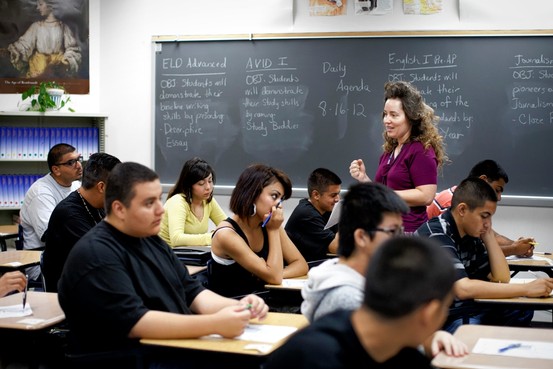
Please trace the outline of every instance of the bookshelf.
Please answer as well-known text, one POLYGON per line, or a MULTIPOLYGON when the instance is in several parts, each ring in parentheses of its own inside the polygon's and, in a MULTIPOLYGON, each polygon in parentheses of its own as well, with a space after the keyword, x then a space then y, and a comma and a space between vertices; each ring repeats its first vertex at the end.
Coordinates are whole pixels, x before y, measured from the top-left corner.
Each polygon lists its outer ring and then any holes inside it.
POLYGON ((20 206, 26 189, 35 180, 49 172, 46 159, 47 153, 50 147, 59 142, 65 142, 75 146, 82 155, 85 161, 92 152, 105 152, 105 123, 108 115, 100 114, 53 112, 44 113, 15 111, 11 112, 0 111, 0 181, 0 224, 12 224, 14 216, 18 215, 20 206))

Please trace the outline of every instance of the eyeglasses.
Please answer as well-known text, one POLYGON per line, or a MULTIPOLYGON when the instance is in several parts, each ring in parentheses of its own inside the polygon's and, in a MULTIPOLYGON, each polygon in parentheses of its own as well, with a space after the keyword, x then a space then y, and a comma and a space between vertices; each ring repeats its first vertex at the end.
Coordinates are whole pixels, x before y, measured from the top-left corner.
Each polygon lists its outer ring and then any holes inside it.
POLYGON ((75 167, 77 163, 81 163, 83 162, 83 158, 84 157, 80 156, 77 158, 68 160, 68 161, 61 163, 54 164, 58 166, 62 165, 70 167, 75 167))
POLYGON ((404 234, 404 227, 402 226, 398 227, 392 228, 376 228, 372 230, 374 231, 378 231, 383 232, 389 235, 390 236, 398 236, 404 234))

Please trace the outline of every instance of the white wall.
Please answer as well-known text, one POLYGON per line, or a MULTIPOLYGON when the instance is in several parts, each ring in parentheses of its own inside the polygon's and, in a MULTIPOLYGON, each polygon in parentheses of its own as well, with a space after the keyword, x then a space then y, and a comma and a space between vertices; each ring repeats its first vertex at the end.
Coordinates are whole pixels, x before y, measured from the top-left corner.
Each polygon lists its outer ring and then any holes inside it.
MULTIPOLYGON (((153 131, 152 114, 153 67, 152 36, 163 35, 187 35, 267 33, 439 30, 484 30, 553 29, 553 0, 529 0, 521 7, 519 0, 443 0, 443 13, 425 16, 403 15, 402 0, 394 0, 393 14, 382 16, 357 16, 353 14, 353 1, 348 1, 348 15, 335 17, 309 17, 308 0, 212 0, 208 1, 188 0, 90 0, 91 86, 90 95, 72 97, 72 107, 81 112, 103 112, 109 115, 106 131, 106 151, 125 161, 131 160, 152 166, 153 131)), ((533 235, 539 240, 543 249, 553 250, 553 234, 548 230, 553 220, 553 208, 501 206, 494 220, 496 230, 510 237, 533 235)), ((0 95, 0 110, 15 110, 20 95, 0 95)), ((284 207, 288 214, 297 201, 293 199, 284 207)), ((217 196, 226 207, 228 197, 217 196)))

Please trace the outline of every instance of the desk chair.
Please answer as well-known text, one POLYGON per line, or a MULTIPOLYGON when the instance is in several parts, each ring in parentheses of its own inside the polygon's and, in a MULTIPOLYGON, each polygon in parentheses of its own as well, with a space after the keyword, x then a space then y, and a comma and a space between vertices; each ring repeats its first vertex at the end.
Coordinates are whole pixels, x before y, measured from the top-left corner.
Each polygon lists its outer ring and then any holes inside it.
POLYGON ((44 250, 42 250, 40 256, 40 263, 41 275, 40 275, 42 283, 42 287, 43 291, 47 291, 46 286, 46 282, 44 274, 42 271, 43 269, 43 262, 44 250))
POLYGON ((144 369, 148 367, 148 364, 142 352, 139 348, 134 348, 130 349, 87 353, 74 353, 66 352, 65 357, 66 369, 96 369, 100 368, 105 369, 144 369))
POLYGON ((15 242, 16 251, 17 250, 23 250, 23 239, 24 241, 23 234, 23 228, 21 224, 18 224, 18 238, 15 242))
POLYGON ((310 269, 319 265, 329 259, 330 258, 326 258, 324 259, 309 261, 307 262, 308 266, 309 270, 310 269))

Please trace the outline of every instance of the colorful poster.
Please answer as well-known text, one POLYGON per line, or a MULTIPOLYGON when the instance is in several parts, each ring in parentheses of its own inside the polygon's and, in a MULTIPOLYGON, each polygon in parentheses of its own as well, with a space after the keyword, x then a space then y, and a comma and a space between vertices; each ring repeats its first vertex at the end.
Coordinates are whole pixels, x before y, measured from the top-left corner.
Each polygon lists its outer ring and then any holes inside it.
POLYGON ((391 13, 393 10, 393 0, 354 0, 355 12, 356 15, 382 15, 391 13))
POLYGON ((309 0, 309 12, 310 16, 332 16, 347 15, 347 4, 348 0, 309 0))
POLYGON ((442 10, 442 0, 403 0, 403 6, 404 14, 420 14, 424 15, 440 13, 442 10))

